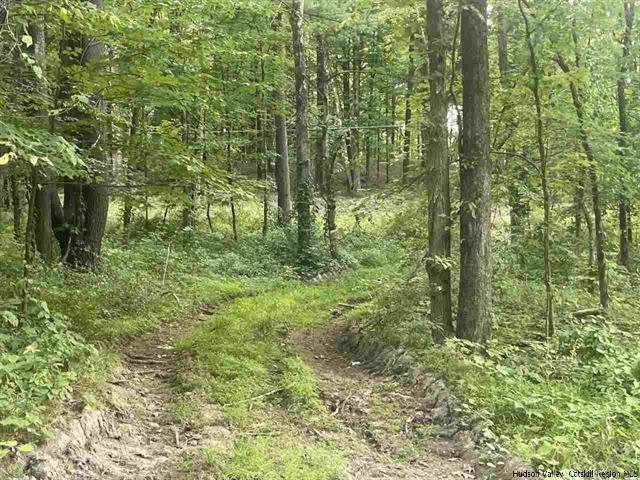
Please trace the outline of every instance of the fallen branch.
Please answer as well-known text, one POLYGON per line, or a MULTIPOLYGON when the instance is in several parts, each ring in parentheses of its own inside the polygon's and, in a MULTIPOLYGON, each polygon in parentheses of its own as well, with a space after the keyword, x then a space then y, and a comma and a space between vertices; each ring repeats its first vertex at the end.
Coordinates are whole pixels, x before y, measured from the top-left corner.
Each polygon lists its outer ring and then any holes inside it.
POLYGON ((584 318, 590 316, 596 316, 603 315, 604 313, 604 309, 602 308, 589 308, 591 309, 586 309, 577 311, 572 314, 573 318, 579 319, 584 318))

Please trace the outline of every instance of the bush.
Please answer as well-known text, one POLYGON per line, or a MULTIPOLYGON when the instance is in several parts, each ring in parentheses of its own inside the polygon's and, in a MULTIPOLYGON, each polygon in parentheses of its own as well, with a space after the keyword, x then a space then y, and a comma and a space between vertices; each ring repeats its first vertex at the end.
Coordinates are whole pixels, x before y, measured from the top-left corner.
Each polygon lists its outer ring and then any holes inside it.
MULTIPOLYGON (((42 414, 45 407, 51 401, 69 399, 73 383, 78 378, 74 368, 89 356, 96 355, 95 350, 86 344, 80 336, 71 332, 67 329, 65 316, 50 312, 47 303, 31 298, 27 316, 23 317, 18 315, 11 309, 0 312, 0 394, 0 445, 19 448, 24 451, 31 448, 30 444, 17 443, 39 438, 44 432, 42 414)), ((0 448, 0 457, 9 453, 9 448, 0 448)))

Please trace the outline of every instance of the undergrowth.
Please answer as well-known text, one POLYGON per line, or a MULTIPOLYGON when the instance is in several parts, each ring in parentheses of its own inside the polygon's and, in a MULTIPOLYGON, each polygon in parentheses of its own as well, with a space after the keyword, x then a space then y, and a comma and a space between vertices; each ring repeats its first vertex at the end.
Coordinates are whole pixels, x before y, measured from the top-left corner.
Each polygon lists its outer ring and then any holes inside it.
MULTIPOLYGON (((180 230, 170 222, 138 219, 133 226, 128 247, 123 246, 115 222, 110 222, 100 268, 93 272, 76 271, 62 266, 37 263, 31 268, 28 290, 33 300, 27 315, 22 317, 18 312, 24 288, 21 246, 12 242, 9 230, 3 232, 0 262, 0 395, 0 457, 18 450, 27 451, 48 435, 47 424, 72 397, 91 407, 100 402, 96 398, 116 360, 111 353, 121 340, 149 332, 163 323, 194 314, 201 305, 216 307, 235 300, 232 307, 223 307, 202 336, 212 339, 216 330, 228 336, 218 350, 214 340, 209 350, 201 347, 203 362, 216 379, 202 377, 210 399, 225 403, 264 393, 266 389, 279 389, 275 398, 300 415, 313 414, 319 404, 314 379, 301 362, 283 350, 279 340, 295 317, 300 324, 312 324, 320 320, 330 307, 352 295, 348 280, 338 291, 327 287, 308 288, 298 280, 301 273, 343 272, 368 267, 374 268, 403 260, 403 250, 392 242, 384 241, 356 231, 341 236, 341 257, 332 260, 320 229, 314 235, 311 260, 302 272, 298 266, 295 225, 281 228, 272 225, 264 237, 251 215, 241 220, 242 233, 238 242, 234 241, 225 227, 214 233, 180 230), (237 322, 243 317, 248 323, 237 322)), ((193 420, 191 413, 196 411, 197 402, 176 406, 176 416, 186 423, 193 420)), ((367 295, 359 290, 354 296, 367 295)), ((236 411, 241 418, 244 408, 236 411)))
MULTIPOLYGON (((565 469, 574 467, 600 469, 637 470, 640 466, 640 360, 637 351, 637 314, 640 304, 635 294, 640 276, 619 270, 612 261, 609 270, 612 305, 607 316, 576 320, 571 312, 598 305, 592 270, 585 263, 582 256, 571 249, 571 238, 559 237, 552 248, 556 302, 557 336, 548 342, 544 337, 544 292, 541 241, 535 234, 516 245, 498 240, 496 244, 494 271, 494 339, 485 347, 453 339, 440 346, 434 346, 431 341, 428 278, 421 269, 406 273, 403 279, 386 284, 373 301, 364 304, 347 316, 346 322, 356 322, 369 334, 393 346, 408 349, 419 363, 447 381, 450 387, 463 401, 468 416, 479 417, 489 449, 498 450, 505 447, 513 454, 530 461, 538 467, 565 469)), ((414 228, 401 213, 395 224, 395 238, 412 237, 414 228)))

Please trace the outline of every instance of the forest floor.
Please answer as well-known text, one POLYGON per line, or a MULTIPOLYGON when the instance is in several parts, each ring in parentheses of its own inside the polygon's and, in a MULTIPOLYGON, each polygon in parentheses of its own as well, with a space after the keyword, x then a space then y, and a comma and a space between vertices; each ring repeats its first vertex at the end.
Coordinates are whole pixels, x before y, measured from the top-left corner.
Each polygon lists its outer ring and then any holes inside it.
MULTIPOLYGON (((178 370, 188 364, 180 359, 189 353, 175 351, 175 343, 217 315, 216 309, 205 306, 202 314, 164 325, 155 332, 133 340, 122 348, 122 364, 108 386, 103 407, 97 410, 86 410, 58 432, 54 441, 36 453, 29 478, 129 480, 210 479, 346 478, 351 479, 475 479, 474 470, 461 459, 466 447, 438 439, 423 398, 393 378, 373 376, 336 350, 336 340, 340 330, 339 315, 320 325, 298 326, 289 330, 282 340, 282 348, 289 348, 308 368, 317 381, 322 421, 312 420, 293 414, 276 403, 267 405, 258 422, 240 423, 229 422, 224 412, 224 405, 198 400, 196 411, 190 415, 198 421, 183 421, 176 407, 201 395, 196 392, 182 392, 176 387, 178 370), (304 458, 311 473, 307 473, 286 453, 271 452, 280 436, 292 439, 291 451, 302 448, 304 458), (263 465, 255 465, 256 454, 267 451, 263 465), (314 466, 314 455, 326 451, 326 457, 314 466)), ((274 391, 246 402, 265 400, 279 392, 274 391)))

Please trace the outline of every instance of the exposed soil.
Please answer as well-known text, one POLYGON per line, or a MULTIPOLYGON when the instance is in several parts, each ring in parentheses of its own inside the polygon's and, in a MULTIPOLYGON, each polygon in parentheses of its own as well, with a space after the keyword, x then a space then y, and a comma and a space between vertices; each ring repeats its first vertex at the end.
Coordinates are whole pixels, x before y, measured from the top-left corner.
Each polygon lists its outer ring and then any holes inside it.
MULTIPOLYGON (((181 467, 182 460, 205 447, 212 447, 218 451, 232 448, 234 437, 239 433, 225 426, 220 410, 214 405, 198 415, 211 417, 210 426, 195 430, 178 422, 171 411, 179 395, 171 387, 177 363, 177 355, 172 348, 175 341, 196 326, 201 317, 165 325, 155 333, 139 338, 124 346, 122 352, 123 364, 109 385, 104 408, 70 415, 51 442, 38 450, 30 459, 24 479, 73 480, 155 480, 211 478, 205 467, 189 466, 188 475, 181 467)), ((337 326, 331 324, 328 328, 293 332, 288 340, 319 379, 322 398, 329 412, 343 426, 337 431, 319 431, 297 424, 301 435, 325 438, 343 450, 349 479, 476 479, 474 469, 461 458, 469 447, 464 436, 457 442, 439 440, 425 401, 415 392, 391 378, 373 376, 336 350, 337 326)), ((204 307, 206 315, 214 312, 204 307)))
POLYGON ((322 398, 330 411, 343 423, 350 438, 342 442, 347 448, 347 470, 351 479, 443 479, 476 478, 474 468, 462 458, 472 445, 463 441, 456 443, 437 439, 437 429, 432 426, 430 411, 424 399, 420 398, 415 391, 398 383, 394 378, 373 376, 336 350, 335 344, 340 333, 336 324, 326 328, 295 333, 291 339, 305 363, 313 369, 320 381, 322 398))
MULTIPOLYGON (((175 375, 177 355, 173 349, 174 342, 197 325, 199 319, 192 319, 166 324, 158 331, 131 341, 122 348, 122 366, 114 375, 105 394, 105 406, 99 410, 85 411, 75 417, 64 419, 53 441, 37 451, 29 462, 25 479, 69 480, 165 480, 181 478, 176 471, 176 460, 190 450, 195 450, 208 441, 219 441, 229 436, 229 431, 222 427, 210 427, 206 432, 194 432, 177 423, 171 410, 178 396, 169 384, 175 375)), ((212 405, 211 410, 201 414, 214 416, 220 413, 212 405)), ((202 307, 208 314, 213 312, 207 307, 202 307)))

